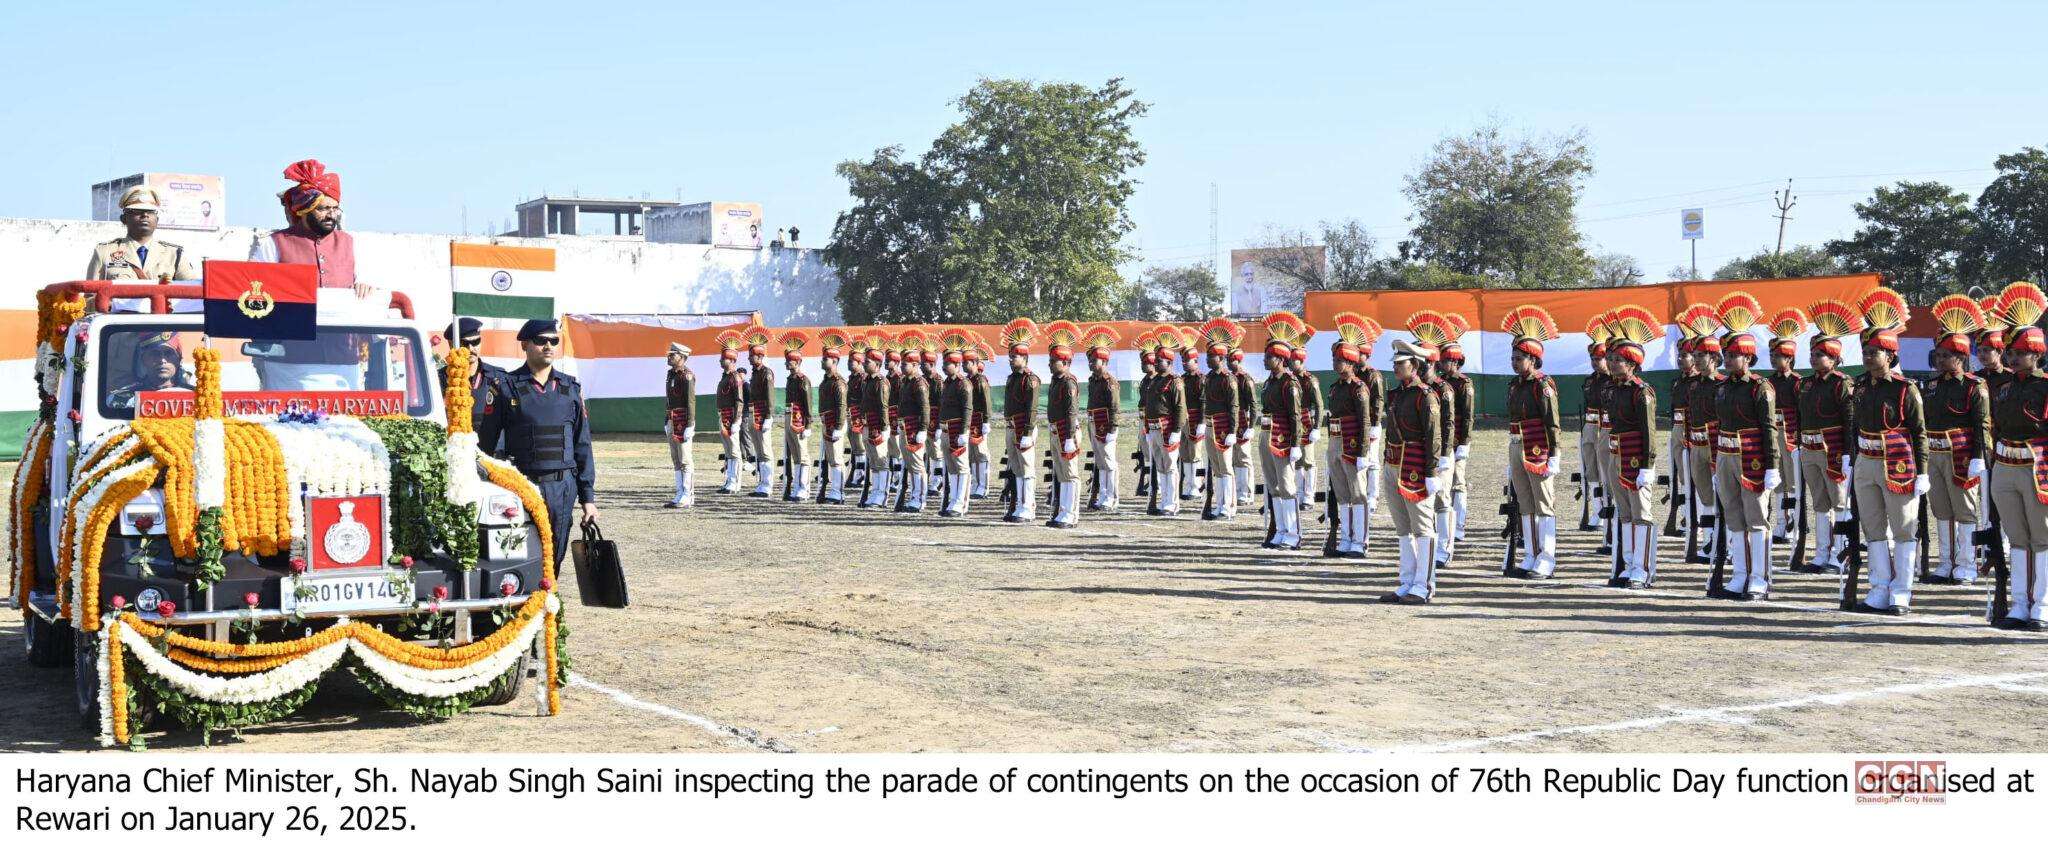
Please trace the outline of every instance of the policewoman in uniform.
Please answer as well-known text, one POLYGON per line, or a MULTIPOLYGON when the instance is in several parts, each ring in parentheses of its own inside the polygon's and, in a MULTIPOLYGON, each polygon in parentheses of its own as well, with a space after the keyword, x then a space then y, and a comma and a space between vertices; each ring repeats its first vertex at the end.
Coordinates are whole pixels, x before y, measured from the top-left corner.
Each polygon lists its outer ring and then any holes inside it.
POLYGON ((1288 364, 1289 372, 1294 378, 1300 397, 1299 412, 1301 419, 1301 458, 1296 464, 1296 470, 1300 478, 1296 489, 1298 505, 1312 503, 1317 490, 1318 446, 1322 433, 1325 401, 1319 380, 1307 369, 1308 346, 1316 331, 1304 323, 1303 332, 1289 358, 1288 364))
POLYGON ((738 352, 745 344, 743 336, 735 330, 726 330, 717 336, 720 352, 721 373, 715 394, 715 406, 719 419, 723 467, 723 481, 717 493, 738 494, 740 480, 742 418, 744 409, 746 385, 737 368, 738 352))
POLYGON ((848 366, 845 388, 845 400, 848 408, 847 429, 848 449, 852 452, 845 484, 848 488, 865 485, 868 468, 866 461, 865 417, 862 413, 862 403, 865 396, 868 362, 868 342, 865 335, 853 331, 848 333, 846 362, 848 366))
MULTIPOLYGON (((1382 325, 1372 318, 1361 316, 1367 332, 1365 340, 1359 345, 1360 359, 1355 367, 1366 392, 1366 450, 1368 456, 1375 456, 1380 447, 1383 433, 1383 421, 1386 389, 1381 373, 1370 364, 1375 344, 1384 331, 1382 325)), ((1365 504, 1359 517, 1357 537, 1361 554, 1370 546, 1372 523, 1380 498, 1380 476, 1383 464, 1375 459, 1367 462, 1363 479, 1365 504)))
POLYGON ((1672 425, 1667 437, 1667 458, 1672 488, 1663 536, 1668 537, 1682 537, 1690 525, 1687 501, 1690 495, 1687 413, 1685 399, 1690 396, 1691 385, 1698 377, 1691 351, 1691 336, 1681 328, 1681 337, 1672 344, 1679 371, 1670 388, 1672 425))
POLYGON ((892 380, 883 367, 889 352, 885 349, 889 343, 882 331, 876 330, 869 335, 866 357, 869 372, 862 384, 859 412, 862 424, 862 442, 867 470, 864 495, 859 504, 859 508, 878 508, 886 504, 891 485, 894 408, 891 395, 892 380))
POLYGON ((1859 305, 1865 324, 1861 339, 1867 371, 1858 381, 1852 415, 1858 443, 1851 484, 1868 562, 1870 592, 1854 609, 1860 612, 1900 616, 1908 614, 1917 561, 1918 498, 1930 489, 1922 398, 1915 383, 1897 371, 1899 338, 1909 315, 1904 299, 1895 292, 1881 287, 1865 296, 1859 305))
POLYGON ((552 530, 555 560, 561 562, 567 551, 570 532, 580 510, 581 522, 594 522, 599 515, 594 499, 595 468, 590 429, 579 381, 553 368, 561 353, 561 336, 555 320, 528 320, 516 334, 527 361, 509 372, 500 384, 506 394, 490 406, 479 441, 492 443, 501 436, 506 458, 536 485, 547 507, 552 530))
POLYGON ((1259 407, 1266 433, 1260 454, 1266 498, 1268 529, 1262 548, 1286 550, 1298 549, 1301 541, 1299 517, 1300 477, 1296 470, 1304 444, 1301 433, 1300 392, 1288 366, 1299 339, 1308 333, 1306 327, 1299 317, 1287 312, 1278 312, 1267 316, 1263 321, 1269 337, 1264 357, 1268 376, 1261 388, 1259 407))
POLYGON ((1259 389, 1244 363, 1246 354, 1241 346, 1233 346, 1229 358, 1233 378, 1236 384, 1238 413, 1237 430, 1239 436, 1231 453, 1232 473, 1235 481, 1237 505, 1242 507, 1252 505, 1254 488, 1252 456, 1253 444, 1257 439, 1254 421, 1258 415, 1259 389))
POLYGON ((1852 380, 1838 368, 1844 351, 1840 338, 1860 332, 1862 318, 1848 304, 1830 300, 1811 304, 1807 310, 1817 334, 1808 342, 1812 373, 1800 382, 1798 414, 1799 469, 1816 533, 1815 555, 1804 571, 1819 573, 1842 573, 1843 544, 1836 543, 1835 523, 1846 518, 1849 505, 1848 483, 1854 445, 1850 418, 1855 400, 1852 380))
POLYGON ((1608 356, 1608 343, 1611 333, 1601 316, 1596 316, 1588 322, 1585 332, 1589 339, 1586 351, 1593 370, 1582 383, 1581 396, 1583 419, 1578 441, 1580 464, 1580 498, 1589 502, 1585 512, 1592 518, 1582 523, 1580 530, 1599 530, 1603 528, 1600 515, 1605 489, 1605 480, 1612 474, 1607 462, 1609 448, 1603 422, 1603 402, 1610 376, 1608 356))
POLYGON ((1439 513, 1440 561, 1448 564, 1455 544, 1464 540, 1468 510, 1466 472, 1469 455, 1475 403, 1475 390, 1472 380, 1462 372, 1466 357, 1462 350, 1461 339, 1469 325, 1462 316, 1452 313, 1442 313, 1451 326, 1452 338, 1441 348, 1437 369, 1439 379, 1448 386, 1452 400, 1450 409, 1453 461, 1450 484, 1445 496, 1451 508, 1439 513))
POLYGON ((896 395, 899 427, 902 431, 902 479, 899 485, 898 513, 922 512, 929 492, 928 479, 930 463, 927 457, 933 446, 928 441, 936 408, 931 405, 931 390, 920 364, 927 341, 926 336, 919 330, 905 330, 898 339, 903 355, 902 375, 896 395))
POLYGON ((688 364, 691 348, 678 342, 671 342, 666 358, 668 367, 665 390, 666 419, 662 430, 668 437, 675 477, 675 495, 663 506, 667 508, 682 508, 694 505, 693 482, 694 465, 691 448, 694 432, 695 377, 688 364))
POLYGON ((973 342, 965 329, 947 329, 942 336, 943 356, 940 402, 936 410, 940 425, 939 443, 933 448, 940 453, 943 476, 940 516, 946 518, 960 517, 966 513, 970 499, 968 452, 969 448, 972 389, 964 373, 965 361, 973 342))
POLYGON ((1639 376, 1646 357, 1645 344, 1662 337, 1665 321, 1639 305, 1625 305, 1598 319, 1611 329, 1607 354, 1610 386, 1606 394, 1604 412, 1608 425, 1611 475, 1603 482, 1614 503, 1615 551, 1620 557, 1621 572, 1610 577, 1610 586, 1642 590, 1655 580, 1659 534, 1654 527, 1652 498, 1656 461, 1656 390, 1639 376))
POLYGON ((1237 379, 1230 367, 1233 353, 1245 330, 1234 321, 1222 317, 1209 319, 1200 329, 1209 369, 1202 387, 1202 407, 1207 421, 1208 439, 1206 498, 1203 520, 1225 520, 1235 518, 1238 510, 1237 468, 1234 456, 1244 437, 1237 379))
POLYGON ((1029 367, 1030 347, 1038 335, 1037 325, 1028 318, 1016 318, 1003 329, 1002 339, 1008 357, 1009 373, 1006 379, 1003 414, 1009 426, 1006 465, 1009 475, 1009 508, 1003 519, 1006 523, 1021 523, 1035 520, 1036 500, 1033 483, 1036 467, 1034 448, 1039 416, 1039 378, 1029 367))
POLYGON ((992 429, 992 386, 985 373, 985 366, 994 358, 994 350, 976 333, 972 345, 966 352, 965 374, 970 387, 969 410, 969 436, 968 453, 971 482, 970 496, 978 499, 988 497, 991 459, 988 439, 992 429))
POLYGON ((1083 411, 1079 385, 1071 371, 1072 356, 1080 335, 1080 327, 1068 321, 1056 321, 1047 325, 1048 360, 1051 377, 1047 390, 1047 424, 1052 437, 1053 498, 1054 514, 1045 526, 1070 530, 1075 527, 1078 514, 1078 493, 1080 418, 1083 411))
POLYGON ((1454 542, 1452 484, 1455 478, 1456 456, 1457 399, 1454 386, 1443 378, 1437 366, 1442 360, 1442 348, 1455 342, 1457 335, 1453 323, 1441 313, 1425 310, 1409 317, 1409 330, 1424 347, 1429 363, 1422 376, 1422 381, 1436 396, 1440 431, 1437 443, 1440 460, 1437 469, 1440 484, 1433 492, 1432 514, 1436 524, 1431 547, 1434 558, 1430 571, 1450 564, 1454 542))
POLYGON ((848 382, 839 373, 839 363, 850 343, 846 330, 833 329, 822 332, 819 337, 821 373, 816 395, 816 420, 821 433, 819 449, 820 459, 817 503, 838 505, 845 503, 847 430, 850 392, 848 382))
POLYGON ((1323 551, 1326 557, 1364 559, 1364 521, 1366 517, 1366 467, 1375 463, 1370 453, 1369 388, 1359 375, 1372 333, 1362 316, 1348 311, 1334 316, 1337 339, 1331 346, 1332 362, 1337 375, 1328 397, 1329 436, 1327 449, 1328 473, 1333 501, 1330 512, 1333 519, 1331 539, 1323 551))
POLYGON ((1932 310, 1941 329, 1934 348, 1937 372, 1924 398, 1927 419, 1930 466, 1929 509, 1938 557, 1925 581, 1934 584, 1972 584, 1977 576, 1974 534, 1984 505, 1981 500, 1987 462, 1993 449, 1990 432, 1990 396, 1982 379, 1967 371, 1972 335, 1983 327, 1980 303, 1966 295, 1951 295, 1936 302, 1932 310))
POLYGON ((1718 314, 1712 305, 1697 303, 1684 307, 1676 324, 1691 335, 1690 346, 1695 368, 1694 379, 1687 394, 1674 400, 1686 406, 1689 497, 1699 525, 1688 527, 1688 549, 1691 563, 1710 563, 1715 553, 1713 545, 1720 507, 1714 472, 1716 431, 1718 427, 1718 414, 1715 406, 1724 377, 1718 370, 1723 347, 1716 334, 1722 330, 1718 314))
POLYGON ((1148 514, 1160 516, 1177 516, 1179 512, 1178 456, 1181 452, 1186 402, 1182 392, 1182 382, 1173 372, 1173 364, 1179 352, 1179 335, 1173 326, 1161 326, 1155 332, 1155 377, 1152 382, 1150 407, 1145 410, 1147 447, 1150 451, 1153 480, 1148 514))
POLYGON ((808 334, 792 329, 779 338, 783 351, 786 371, 784 400, 785 406, 783 447, 786 476, 783 499, 789 503, 809 499, 810 491, 806 475, 809 468, 807 440, 813 417, 813 398, 810 378, 803 370, 803 351, 810 341, 808 334))
POLYGON ((1380 596, 1380 603, 1428 604, 1434 592, 1434 543, 1435 533, 1434 497, 1441 481, 1438 471, 1441 433, 1436 392, 1422 382, 1421 375, 1428 368, 1429 351, 1421 345, 1398 339, 1393 342, 1393 369, 1397 385, 1388 392, 1385 411, 1382 484, 1399 551, 1399 583, 1395 591, 1380 596))
POLYGON ((1784 484, 1778 491, 1772 535, 1773 544, 1789 543, 1796 525, 1798 502, 1802 481, 1800 460, 1798 410, 1802 377, 1795 369, 1798 339, 1807 329, 1806 314, 1795 306, 1780 310, 1772 319, 1769 357, 1773 369, 1768 377, 1773 389, 1779 426, 1785 443, 1784 484))
POLYGON ((746 331, 745 338, 747 344, 750 370, 745 398, 749 417, 740 425, 743 448, 751 451, 755 464, 758 485, 748 496, 765 498, 771 494, 773 457, 768 448, 767 432, 774 416, 773 399, 773 376, 766 364, 766 347, 770 337, 765 329, 758 327, 746 331))
POLYGON ((1782 484, 1784 460, 1783 444, 1772 383, 1752 369, 1758 357, 1758 340, 1750 330, 1760 320, 1761 306, 1751 294, 1734 292, 1723 297, 1718 307, 1719 319, 1726 331, 1721 340, 1726 376, 1722 379, 1714 406, 1715 491, 1722 507, 1730 567, 1723 584, 1707 586, 1709 598, 1757 601, 1767 596, 1770 587, 1769 496, 1782 484))
POLYGON ((2039 366, 2048 349, 2048 338, 2034 325, 2048 300, 2029 283, 2014 283, 2001 295, 1998 312, 2011 331, 2005 357, 2011 366, 2011 375, 1992 400, 1992 427, 1998 445, 1990 490, 2002 533, 2009 546, 2010 576, 2006 614, 1991 621, 1999 629, 2038 631, 2048 629, 2048 536, 2048 506, 2043 503, 2042 473, 2048 472, 2048 379, 2039 366))
POLYGON ((1509 431, 1507 463, 1509 486, 1520 516, 1523 547, 1520 563, 1510 574, 1523 579, 1549 579, 1556 568, 1556 531, 1554 480, 1561 464, 1557 450, 1563 431, 1554 381, 1542 371, 1543 343, 1559 336, 1558 326, 1550 314, 1539 306, 1525 305, 1513 308, 1503 317, 1502 330, 1511 336, 1513 377, 1509 383, 1505 408, 1509 431))
POLYGON ((1094 453, 1093 473, 1094 491, 1087 511, 1116 511, 1120 506, 1120 461, 1118 457, 1118 419, 1120 415, 1120 383, 1110 371, 1111 354, 1120 337, 1115 329, 1105 324, 1096 324, 1088 328, 1083 342, 1090 368, 1086 407, 1094 453))
POLYGON ((1193 328, 1183 327, 1178 329, 1183 373, 1179 376, 1184 404, 1184 418, 1179 456, 1179 498, 1184 501, 1201 496, 1197 469, 1206 466, 1208 423, 1204 413, 1205 381, 1197 363, 1204 358, 1204 345, 1200 334, 1193 328))

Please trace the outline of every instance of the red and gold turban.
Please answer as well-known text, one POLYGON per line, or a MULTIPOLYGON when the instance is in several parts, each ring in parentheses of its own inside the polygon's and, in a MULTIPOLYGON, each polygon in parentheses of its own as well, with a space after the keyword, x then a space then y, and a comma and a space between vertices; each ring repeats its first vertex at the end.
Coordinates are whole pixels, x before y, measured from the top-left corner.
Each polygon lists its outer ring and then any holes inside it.
POLYGON ((292 215, 302 215, 310 211, 317 200, 324 196, 338 203, 341 201, 341 182, 338 174, 329 172, 322 162, 314 159, 307 159, 293 163, 284 169, 283 176, 296 184, 279 195, 282 203, 292 215))

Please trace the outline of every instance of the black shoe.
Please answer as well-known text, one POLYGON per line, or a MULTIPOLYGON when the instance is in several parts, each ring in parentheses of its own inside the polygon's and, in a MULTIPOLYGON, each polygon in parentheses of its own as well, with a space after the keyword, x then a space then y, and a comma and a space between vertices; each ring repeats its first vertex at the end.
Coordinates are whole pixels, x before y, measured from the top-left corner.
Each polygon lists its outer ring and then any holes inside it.
POLYGON ((1368 557, 1363 551, 1348 551, 1340 554, 1341 557, 1347 559, 1355 559, 1362 560, 1368 557))
POLYGON ((921 513, 923 509, 906 506, 899 506, 894 510, 898 513, 921 513))
POLYGON ((960 516, 960 512, 948 509, 943 509, 937 514, 943 518, 956 518, 960 516))
POLYGON ((1209 512, 1204 512, 1201 516, 1201 520, 1208 521, 1213 521, 1223 519, 1220 514, 1209 512))
POLYGON ((1402 595, 1397 602, 1402 605, 1425 605, 1430 604, 1431 598, 1414 595, 1402 595))
POLYGON ((1769 543, 1773 545, 1786 545, 1790 543, 1791 539, 1784 536, 1772 536, 1769 543))
POLYGON ((1532 572, 1518 566, 1512 566, 1505 571, 1503 575, 1513 578, 1520 579, 1529 579, 1532 572))
POLYGON ((662 508, 669 509, 676 509, 681 508, 681 504, 673 500, 663 502, 662 508))
POLYGON ((1942 585, 1952 585, 1957 583, 1953 577, 1935 574, 1931 574, 1919 581, 1923 584, 1942 585))
POLYGON ((1596 556, 1611 556, 1613 552, 1612 546, 1607 544, 1602 544, 1594 550, 1596 556))
POLYGON ((1974 577, 1968 578, 1957 578, 1951 577, 1950 584, 1958 586, 1971 586, 1977 584, 1978 579, 1974 577))
POLYGON ((1851 610, 1857 613, 1879 615, 1888 615, 1893 614, 1889 608, 1882 608, 1873 606, 1862 600, 1857 600, 1851 610))
POLYGON ((2048 622, 2036 620, 2027 621, 2024 630, 2030 632, 2048 632, 2048 622))
POLYGON ((1321 552, 1320 556, 1323 558, 1329 558, 1333 559, 1346 557, 1346 553, 1332 549, 1321 552))
POLYGON ((1910 608, 1906 606, 1895 605, 1887 609, 1881 611, 1884 614, 1895 617, 1904 617, 1910 615, 1910 608))
POLYGON ((2000 617, 1989 624, 1995 629, 2014 631, 2027 631, 2029 622, 2009 617, 2000 617))
POLYGON ((1389 592, 1378 597, 1378 603, 1389 604, 1396 604, 1401 602, 1402 595, 1395 592, 1389 592))
POLYGON ((1607 587, 1622 588, 1627 587, 1629 580, 1624 577, 1610 577, 1605 583, 1607 587))
POLYGON ((1534 571, 1524 570, 1522 573, 1524 574, 1523 578, 1531 581, 1540 581, 1549 580, 1554 578, 1554 574, 1548 574, 1534 571))
POLYGON ((1647 588, 1646 581, 1630 579, 1625 581, 1624 588, 1631 590, 1642 590, 1647 588))
POLYGON ((1166 516, 1167 512, 1163 509, 1154 507, 1147 507, 1147 515, 1157 517, 1166 516))
POLYGON ((1090 504, 1083 507, 1083 511, 1088 512, 1101 512, 1105 510, 1104 506, 1094 504, 1090 504))
POLYGON ((1001 521, 1008 523, 1022 523, 1024 519, 1016 515, 1004 515, 1001 521))
POLYGON ((1712 564, 1711 557, 1702 554, 1696 553, 1686 556, 1684 560, 1686 564, 1712 564))
POLYGON ((1709 586, 1706 596, 1710 599, 1731 600, 1737 600, 1742 599, 1744 595, 1740 593, 1731 591, 1719 585, 1709 586))
POLYGON ((1741 594, 1736 599, 1747 602, 1753 602, 1765 600, 1767 597, 1765 593, 1752 591, 1741 594))
POLYGON ((769 494, 765 492, 750 492, 747 496, 754 498, 760 498, 765 499, 769 497, 769 494))
POLYGON ((1821 566, 1813 564, 1803 564, 1789 569, 1791 573, 1810 574, 1816 574, 1824 572, 1821 566))
POLYGON ((846 501, 842 498, 829 498, 821 502, 827 505, 845 505, 846 501))

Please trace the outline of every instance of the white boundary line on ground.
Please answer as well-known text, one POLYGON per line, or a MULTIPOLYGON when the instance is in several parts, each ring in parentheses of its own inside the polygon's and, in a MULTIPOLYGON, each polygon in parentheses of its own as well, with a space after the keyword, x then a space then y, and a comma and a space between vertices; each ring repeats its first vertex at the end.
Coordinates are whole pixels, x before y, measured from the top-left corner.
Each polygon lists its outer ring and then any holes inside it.
POLYGON ((731 742, 735 742, 762 752, 795 752, 790 746, 752 730, 735 727, 664 705, 643 700, 629 693, 597 683, 580 674, 571 672, 569 685, 587 689, 602 694, 627 707, 649 712, 689 723, 731 742))
POLYGON ((1382 748, 1361 747, 1323 740, 1315 742, 1326 748, 1343 752, 1411 753, 1448 753, 1576 735, 1591 735, 1696 723, 1749 723, 1750 715, 1773 711, 1844 705, 1856 701, 1895 695, 1908 695, 1963 688, 1990 688, 2012 692, 2048 692, 2044 689, 2022 684, 2048 679, 2048 672, 2024 672, 1923 682, 1903 683, 1862 690, 1817 694, 1777 701, 1697 709, 1675 708, 1671 714, 1608 723, 1563 727, 1463 740, 1382 748))

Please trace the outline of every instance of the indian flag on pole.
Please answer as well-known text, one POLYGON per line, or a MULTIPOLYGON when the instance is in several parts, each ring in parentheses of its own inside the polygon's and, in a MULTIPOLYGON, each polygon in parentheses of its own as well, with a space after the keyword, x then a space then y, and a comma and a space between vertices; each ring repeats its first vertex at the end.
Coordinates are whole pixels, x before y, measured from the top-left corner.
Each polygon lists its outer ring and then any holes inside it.
POLYGON ((503 245, 452 242, 450 247, 453 314, 458 316, 515 321, 556 318, 555 277, 556 255, 554 249, 503 245))

